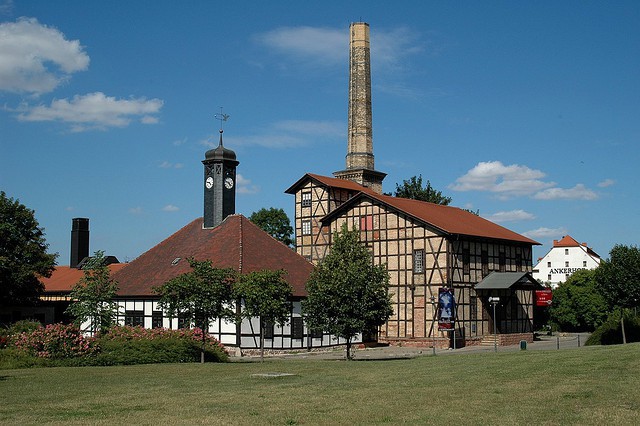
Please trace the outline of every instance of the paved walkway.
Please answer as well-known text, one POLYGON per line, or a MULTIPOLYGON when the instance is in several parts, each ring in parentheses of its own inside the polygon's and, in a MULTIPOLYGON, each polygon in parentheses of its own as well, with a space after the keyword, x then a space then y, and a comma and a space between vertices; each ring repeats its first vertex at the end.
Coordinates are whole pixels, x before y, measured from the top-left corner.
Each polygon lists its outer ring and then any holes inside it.
MULTIPOLYGON (((355 360, 369 360, 402 359, 412 358, 420 356, 433 356, 432 348, 423 348, 388 346, 360 349, 354 349, 353 354, 355 360)), ((539 336, 539 340, 527 344, 526 350, 562 350, 583 348, 590 333, 558 333, 552 336, 539 336)), ((345 347, 339 347, 332 350, 317 352, 304 352, 266 356, 269 359, 314 359, 339 360, 345 358, 345 347)), ((469 346, 456 349, 436 349, 436 356, 469 353, 494 352, 494 346, 469 346)), ((496 352, 521 351, 520 344, 507 346, 498 346, 496 352)), ((243 357, 242 361, 249 361, 260 358, 259 357, 243 357)))

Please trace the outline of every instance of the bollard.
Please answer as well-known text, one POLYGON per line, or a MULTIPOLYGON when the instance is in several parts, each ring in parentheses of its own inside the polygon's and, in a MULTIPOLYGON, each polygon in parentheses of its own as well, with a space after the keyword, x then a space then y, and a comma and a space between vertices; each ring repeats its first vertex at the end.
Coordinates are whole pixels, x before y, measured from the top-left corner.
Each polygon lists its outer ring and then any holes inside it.
POLYGON ((559 351, 560 347, 560 340, 558 336, 557 338, 557 348, 559 351))
POLYGON ((582 346, 580 344, 580 335, 577 336, 578 347, 582 346))

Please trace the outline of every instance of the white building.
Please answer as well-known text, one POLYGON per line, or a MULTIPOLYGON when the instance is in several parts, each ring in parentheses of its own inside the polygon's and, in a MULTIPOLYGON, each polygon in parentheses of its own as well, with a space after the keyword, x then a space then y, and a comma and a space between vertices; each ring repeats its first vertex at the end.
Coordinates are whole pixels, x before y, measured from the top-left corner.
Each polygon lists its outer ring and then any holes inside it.
POLYGON ((552 288, 556 288, 560 282, 564 282, 576 271, 584 269, 593 269, 597 268, 601 261, 600 256, 596 253, 585 243, 580 243, 568 235, 559 240, 554 240, 552 248, 544 257, 540 258, 533 270, 533 277, 545 283, 549 284, 552 288))

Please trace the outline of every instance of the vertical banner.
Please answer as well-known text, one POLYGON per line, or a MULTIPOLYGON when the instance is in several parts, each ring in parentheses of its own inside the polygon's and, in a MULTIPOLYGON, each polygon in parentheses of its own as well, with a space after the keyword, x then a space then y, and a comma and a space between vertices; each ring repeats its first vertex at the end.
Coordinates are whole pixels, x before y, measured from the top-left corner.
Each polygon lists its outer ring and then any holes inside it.
POLYGON ((439 288, 438 297, 438 329, 441 331, 454 329, 455 317, 455 303, 453 290, 446 287, 442 288, 439 288))

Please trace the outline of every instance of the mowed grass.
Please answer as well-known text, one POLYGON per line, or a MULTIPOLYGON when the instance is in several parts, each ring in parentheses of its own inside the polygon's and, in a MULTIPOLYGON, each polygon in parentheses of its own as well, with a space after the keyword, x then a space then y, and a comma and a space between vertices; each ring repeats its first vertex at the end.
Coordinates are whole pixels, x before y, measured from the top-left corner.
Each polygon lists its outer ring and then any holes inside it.
POLYGON ((220 364, 179 364, 114 367, 44 368, 0 371, 0 424, 238 424, 439 424, 640 424, 640 343, 622 346, 590 347, 576 350, 462 354, 383 361, 274 360, 220 364), (273 378, 254 376, 263 373, 287 373, 293 375, 273 378))

